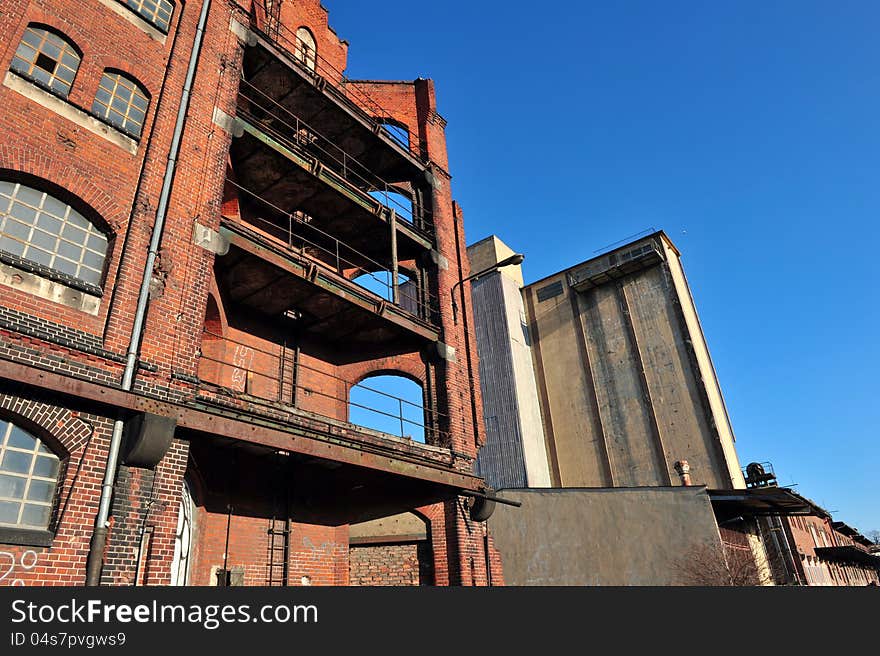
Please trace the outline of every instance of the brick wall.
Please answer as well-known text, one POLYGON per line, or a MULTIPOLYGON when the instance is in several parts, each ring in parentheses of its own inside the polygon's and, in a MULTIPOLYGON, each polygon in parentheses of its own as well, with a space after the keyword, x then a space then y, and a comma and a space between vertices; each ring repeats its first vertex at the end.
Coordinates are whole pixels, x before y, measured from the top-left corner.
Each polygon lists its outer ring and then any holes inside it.
MULTIPOLYGON (((227 513, 208 511, 203 507, 198 509, 196 550, 190 580, 193 585, 215 585, 216 581, 212 577, 218 568, 223 568, 228 526, 229 543, 228 556, 225 562, 228 569, 244 571, 244 585, 266 586, 270 584, 269 560, 273 563, 273 582, 280 581, 283 555, 277 552, 273 559, 270 553, 270 536, 268 531, 272 523, 268 518, 248 516, 233 512, 231 518, 227 513)), ((293 523, 290 528, 289 585, 348 585, 348 527, 326 527, 293 523)), ((276 544, 282 544, 280 535, 276 544)))
POLYGON ((170 580, 170 566, 173 556, 179 510, 179 502, 187 463, 188 443, 177 440, 154 471, 121 466, 117 478, 111 511, 112 525, 105 557, 102 583, 106 585, 167 585, 170 580), (141 569, 137 582, 134 581, 139 558, 141 563, 141 569), (142 538, 144 528, 148 534, 142 538))
MULTIPOLYGON (((200 10, 199 2, 177 3, 171 29, 164 40, 153 37, 100 2, 65 0, 8 0, 0 10, 0 29, 5 47, 0 50, 0 77, 5 76, 22 33, 31 21, 49 25, 66 35, 82 52, 81 66, 61 111, 0 83, 4 114, 0 126, 0 179, 20 181, 58 196, 107 232, 110 245, 96 313, 88 313, 6 284, 0 290, 0 357, 110 386, 119 386, 186 72, 200 10), (89 113, 101 75, 107 67, 133 75, 151 95, 143 133, 131 151, 70 119, 89 113)), ((151 293, 134 390, 139 394, 177 402, 195 397, 202 348, 226 360, 230 344, 202 344, 208 298, 221 299, 213 277, 215 255, 193 243, 194 223, 218 229, 231 135, 213 121, 216 109, 234 116, 243 46, 229 25, 234 20, 246 25, 249 2, 212 2, 156 265, 150 273, 151 293)), ((304 349, 303 363, 319 371, 302 373, 300 407, 322 415, 345 420, 348 388, 372 372, 399 372, 423 384, 430 404, 438 408, 458 470, 471 472, 481 434, 473 335, 464 315, 454 322, 448 300, 452 285, 468 274, 460 215, 453 207, 443 121, 437 112, 431 80, 401 83, 356 83, 351 98, 373 97, 387 107, 379 118, 396 120, 418 135, 417 147, 431 157, 434 183, 427 195, 437 233, 436 246, 449 265, 430 273, 431 293, 442 300, 437 318, 443 329, 442 340, 457 350, 454 361, 426 359, 412 350, 358 364, 334 365, 317 350, 304 349)), ((0 546, 0 583, 82 584, 114 412, 81 408, 50 390, 37 391, 4 381, 0 406, 52 443, 65 456, 52 547, 0 546)), ((141 583, 162 584, 169 582, 180 493, 190 459, 188 440, 178 439, 155 471, 120 467, 102 581, 109 584, 132 584, 141 554, 141 583), (141 528, 150 528, 142 549, 141 528)), ((358 563, 350 568, 346 528, 295 524, 291 536, 291 583, 342 584, 368 560, 395 560, 412 577, 412 554, 403 548, 357 552, 358 563)), ((424 509, 431 522, 432 575, 438 584, 480 584, 486 581, 481 533, 456 501, 424 509)), ((266 583, 267 513, 234 514, 229 559, 244 569, 246 583, 266 583)), ((327 24, 327 13, 317 0, 283 4, 283 18, 291 33, 304 24, 315 34, 319 54, 338 72, 346 68, 347 46, 327 24)), ((212 568, 224 562, 226 512, 202 505, 197 516, 193 583, 208 584, 212 568)), ((254 368, 274 373, 273 343, 239 331, 220 316, 216 324, 252 347, 267 347, 254 368)), ((262 382, 254 391, 268 397, 277 396, 277 383, 262 382)), ((212 371, 221 384, 233 387, 220 366, 212 371)), ((470 314, 469 295, 464 294, 462 310, 470 314)))
POLYGON ((371 545, 352 545, 350 549, 350 586, 412 586, 433 584, 433 566, 430 546, 424 542, 405 542, 407 543, 371 545))
POLYGON ((0 416, 20 426, 45 443, 61 460, 55 512, 50 524, 54 537, 51 547, 23 546, 0 543, 0 585, 81 585, 85 578, 85 561, 91 534, 91 528, 99 497, 103 470, 101 464, 106 455, 112 423, 108 418, 8 393, 8 388, 0 393, 0 416))

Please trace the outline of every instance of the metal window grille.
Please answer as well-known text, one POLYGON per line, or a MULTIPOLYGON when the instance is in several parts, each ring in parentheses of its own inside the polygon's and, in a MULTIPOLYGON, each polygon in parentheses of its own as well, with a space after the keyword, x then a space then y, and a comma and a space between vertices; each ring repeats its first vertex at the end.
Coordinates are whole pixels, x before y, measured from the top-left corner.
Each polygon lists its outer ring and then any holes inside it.
POLYGON ((96 285, 101 282, 108 243, 107 238, 89 221, 70 206, 42 191, 17 183, 0 181, 0 250, 42 266, 96 285))
POLYGON ((100 83, 92 108, 92 112, 130 135, 138 138, 141 134, 149 102, 146 95, 134 81, 118 73, 105 72, 100 83))
POLYGON ((53 91, 64 98, 68 96, 73 81, 80 63, 80 57, 71 44, 58 35, 38 27, 28 26, 12 59, 11 70, 53 91))
POLYGON ((0 420, 0 525, 24 528, 46 529, 50 521, 60 461, 40 440, 10 422, 0 420))

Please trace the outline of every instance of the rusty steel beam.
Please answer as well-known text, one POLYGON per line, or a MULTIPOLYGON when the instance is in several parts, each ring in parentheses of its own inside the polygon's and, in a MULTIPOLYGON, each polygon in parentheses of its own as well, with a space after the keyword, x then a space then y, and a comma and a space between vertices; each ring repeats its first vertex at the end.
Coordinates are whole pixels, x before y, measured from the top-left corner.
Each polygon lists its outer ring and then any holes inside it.
POLYGON ((239 224, 226 221, 219 231, 236 247, 271 264, 284 272, 310 282, 321 290, 365 311, 372 313, 419 337, 428 341, 435 341, 439 339, 439 330, 409 316, 408 312, 394 305, 387 305, 387 313, 376 313, 375 308, 376 301, 369 296, 370 292, 351 281, 328 270, 318 267, 316 276, 311 280, 306 272, 308 265, 317 264, 305 256, 300 256, 290 251, 284 253, 247 235, 247 228, 239 224))
MULTIPOLYGON (((293 143, 282 143, 283 137, 275 137, 242 116, 238 116, 235 123, 253 138, 263 145, 281 155, 296 166, 312 175, 325 186, 364 212, 377 216, 386 224, 390 224, 389 214, 391 210, 352 183, 316 157, 307 152, 301 145, 293 143)), ((397 222, 394 228, 421 248, 427 250, 432 249, 432 241, 421 234, 413 227, 404 222, 397 222)), ((266 190, 278 183, 280 178, 258 192, 262 196, 266 190)))
POLYGON ((485 486, 483 480, 475 476, 382 453, 366 451, 362 449, 295 434, 287 431, 219 415, 173 403, 153 399, 119 389, 77 379, 6 360, 0 359, 0 379, 124 410, 153 413, 176 418, 180 427, 314 457, 418 479, 466 491, 481 492, 485 486))
POLYGON ((262 35, 252 30, 248 30, 250 34, 263 49, 280 62, 288 69, 296 74, 301 81, 308 83, 311 88, 330 102, 324 104, 325 107, 329 106, 342 113, 363 130, 374 135, 404 161, 414 168, 417 173, 422 173, 427 169, 427 165, 416 157, 407 149, 380 131, 376 133, 375 128, 378 124, 377 119, 369 115, 366 110, 347 97, 334 84, 325 84, 322 88, 318 89, 302 70, 301 65, 295 62, 262 35))

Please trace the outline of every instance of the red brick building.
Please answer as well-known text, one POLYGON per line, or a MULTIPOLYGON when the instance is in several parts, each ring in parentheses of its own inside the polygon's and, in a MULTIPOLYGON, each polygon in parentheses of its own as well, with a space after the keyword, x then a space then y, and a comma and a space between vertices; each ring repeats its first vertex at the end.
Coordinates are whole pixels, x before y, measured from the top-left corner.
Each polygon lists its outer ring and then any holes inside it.
POLYGON ((814 586, 863 586, 880 584, 880 556, 873 554, 871 541, 846 523, 833 520, 828 512, 816 505, 814 514, 779 517, 772 521, 768 520, 762 528, 766 535, 776 533, 777 537, 768 544, 771 550, 778 545, 774 554, 774 575, 778 583, 814 586), (783 551, 791 555, 788 559, 783 557, 783 551))
POLYGON ((468 273, 461 213, 452 199, 444 133, 431 79, 407 82, 351 81, 344 76, 348 44, 333 31, 319 0, 8 0, 0 9, 2 104, 0 152, 0 583, 29 585, 136 584, 498 584, 502 578, 482 528, 468 513, 486 487, 472 472, 483 438, 468 294, 461 290, 459 317, 452 314, 450 291, 468 273), (418 386, 418 398, 401 398, 375 380, 390 373, 418 386), (350 525, 382 524, 350 541, 350 525), (356 389, 380 399, 373 404, 353 399, 356 389))

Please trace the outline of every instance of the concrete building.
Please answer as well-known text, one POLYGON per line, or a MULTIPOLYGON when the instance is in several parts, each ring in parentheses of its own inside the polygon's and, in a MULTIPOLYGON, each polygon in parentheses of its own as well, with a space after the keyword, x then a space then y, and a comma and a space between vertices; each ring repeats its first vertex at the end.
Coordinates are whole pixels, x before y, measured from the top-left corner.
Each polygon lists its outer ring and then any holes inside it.
MULTIPOLYGON (((549 471, 550 484, 557 487, 617 487, 674 485, 680 480, 674 463, 688 461, 691 482, 715 488, 744 487, 733 434, 712 362, 676 248, 663 232, 657 232, 524 287, 519 267, 510 266, 477 279, 472 285, 487 428, 487 445, 480 457, 481 471, 489 483, 503 488, 513 482, 545 486, 546 476, 512 477, 512 469, 549 471), (494 400, 509 386, 514 390, 514 400, 494 400), (507 429, 493 431, 494 423, 507 429), (542 418, 538 425, 535 405, 542 418), (521 297, 513 291, 519 283, 521 297)), ((513 251, 494 236, 468 247, 474 271, 488 267, 513 251)))
MULTIPOLYGON (((489 484, 524 502, 522 510, 500 508, 490 521, 502 558, 513 559, 506 568, 513 582, 555 583, 566 571, 572 583, 663 584, 687 581, 688 572, 676 572, 671 554, 705 555, 705 569, 718 569, 710 583, 738 579, 723 567, 740 560, 754 582, 770 582, 769 564, 758 533, 757 517, 772 512, 806 512, 804 502, 787 490, 763 491, 759 500, 745 484, 726 407, 677 250, 664 232, 656 232, 526 286, 519 267, 507 266, 479 277, 472 284, 487 442, 478 459, 479 471, 489 484), (542 521, 568 526, 591 548, 566 551, 566 541, 550 541, 542 521), (559 558, 552 568, 536 568, 531 556, 547 559, 550 553, 559 558), (625 510, 636 497, 641 505, 640 512, 625 510), (682 504, 682 499, 701 499, 693 505, 682 504), (675 491, 679 485, 694 488, 687 492, 675 491), (653 549, 653 562, 644 562, 653 549)), ((468 247, 473 271, 488 269, 514 252, 494 235, 468 247)))
POLYGON ((523 290, 553 482, 557 486, 621 487, 677 485, 676 461, 688 461, 692 483, 713 488, 745 487, 721 391, 676 248, 665 234, 660 231, 526 286, 523 290))
POLYGON ((483 496, 486 484, 472 472, 483 434, 473 334, 452 316, 449 292, 468 272, 460 210, 452 199, 444 132, 432 81, 355 81, 345 77, 348 44, 333 31, 320 1, 181 0, 97 0, 93 2, 8 0, 0 13, 0 33, 4 38, 0 167, 0 552, 5 582, 30 585, 111 584, 273 585, 419 583, 479 585, 502 582, 481 529, 464 511, 465 500, 483 496), (415 397, 398 396, 382 379, 393 374, 398 384, 415 385, 415 397))

